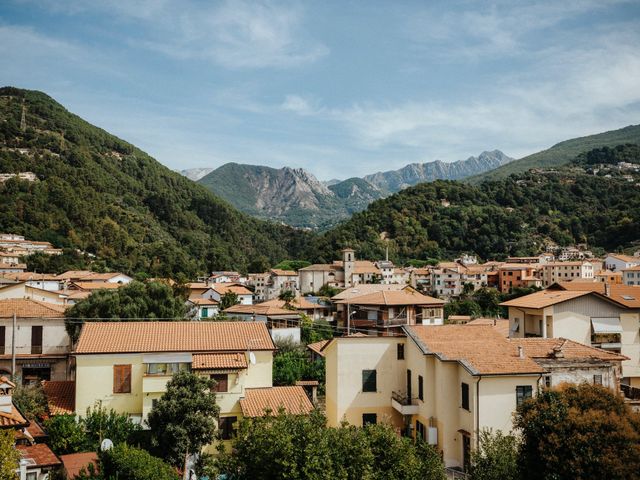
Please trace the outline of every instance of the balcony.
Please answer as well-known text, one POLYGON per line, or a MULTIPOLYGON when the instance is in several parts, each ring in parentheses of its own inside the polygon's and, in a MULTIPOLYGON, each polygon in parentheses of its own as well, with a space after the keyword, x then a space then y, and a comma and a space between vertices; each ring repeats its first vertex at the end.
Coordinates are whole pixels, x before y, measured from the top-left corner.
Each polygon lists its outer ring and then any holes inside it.
POLYGON ((393 391, 392 394, 392 407, 397 411, 403 415, 414 415, 418 413, 418 406, 417 399, 410 398, 403 392, 397 392, 393 391))

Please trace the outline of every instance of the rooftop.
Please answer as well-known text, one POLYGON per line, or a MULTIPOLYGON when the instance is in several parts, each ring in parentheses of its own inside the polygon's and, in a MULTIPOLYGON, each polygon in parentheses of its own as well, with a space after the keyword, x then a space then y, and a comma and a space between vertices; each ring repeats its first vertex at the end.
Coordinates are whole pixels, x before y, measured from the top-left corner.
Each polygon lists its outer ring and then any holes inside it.
POLYGON ((274 350, 275 346, 264 323, 260 322, 200 322, 178 321, 151 321, 147 322, 88 322, 84 324, 75 352, 77 354, 112 353, 190 352, 244 351, 250 348, 254 350, 274 350))
POLYGON ((73 479, 78 476, 82 468, 87 468, 90 463, 97 467, 98 463, 98 457, 96 452, 83 452, 81 453, 76 453, 59 456, 61 460, 68 479, 73 479))
POLYGON ((313 352, 323 357, 325 356, 325 353, 322 351, 324 347, 328 344, 330 340, 323 340, 321 341, 308 344, 307 343, 307 348, 313 352))
MULTIPOLYGON (((297 309, 302 310, 310 310, 322 308, 322 306, 316 303, 309 302, 306 298, 302 297, 298 297, 289 303, 291 306, 297 309)), ((263 302, 257 305, 266 306, 271 306, 280 308, 284 308, 286 304, 285 300, 274 299, 263 302)))
POLYGON ((16 448, 20 451, 22 459, 29 459, 34 462, 32 466, 44 467, 61 465, 61 461, 57 457, 45 443, 39 443, 41 444, 29 445, 17 445, 16 448))
POLYGON ((589 291, 572 291, 550 290, 544 290, 507 301, 500 304, 501 306, 527 308, 540 309, 580 297, 589 294, 589 291))
POLYGON ((75 412, 75 381, 44 381, 43 386, 44 392, 47 398, 49 413, 53 415, 70 414, 75 412))
POLYGON ((296 311, 282 308, 276 306, 260 304, 246 305, 238 304, 224 310, 225 313, 230 314, 257 315, 272 316, 292 316, 299 317, 299 315, 296 311))
POLYGON ((65 306, 56 304, 29 299, 4 299, 0 301, 0 318, 12 318, 14 314, 20 318, 64 318, 65 306))
POLYGON ((244 417, 259 417, 265 415, 265 410, 269 409, 276 414, 280 408, 284 409, 287 414, 306 415, 310 413, 314 408, 305 391, 302 386, 279 386, 277 387, 253 388, 245 388, 245 397, 240 400, 241 409, 244 417))
POLYGON ((640 286, 632 286, 617 284, 608 285, 609 294, 606 293, 607 288, 605 283, 601 282, 562 282, 551 286, 554 288, 559 288, 566 291, 577 292, 575 291, 590 292, 594 292, 619 304, 627 308, 636 309, 640 308, 640 286))
POLYGON ((512 338, 508 341, 517 346, 522 346, 524 350, 525 355, 532 358, 554 358, 554 351, 560 351, 565 359, 592 359, 608 361, 621 361, 628 360, 628 357, 601 349, 588 346, 563 338, 512 338))
POLYGON ((435 305, 439 306, 444 305, 445 301, 424 295, 412 289, 405 289, 397 291, 387 291, 385 290, 337 301, 334 303, 343 304, 349 303, 357 305, 378 305, 393 306, 416 305, 435 305))
POLYGON ((275 269, 271 269, 271 271, 270 272, 278 276, 296 276, 298 275, 296 271, 290 270, 275 269))
POLYGON ((403 327, 408 336, 422 349, 423 353, 436 355, 441 361, 457 361, 462 365, 473 375, 541 374, 545 371, 529 357, 520 358, 515 345, 511 344, 508 340, 491 326, 483 326, 479 325, 472 328, 466 325, 445 325, 443 326, 407 326, 403 327))
POLYGON ((356 286, 348 288, 339 293, 330 299, 334 301, 357 297, 371 293, 383 291, 398 291, 407 288, 411 288, 406 285, 386 284, 361 284, 356 286))
POLYGON ((225 295, 225 294, 230 292, 239 295, 254 295, 251 291, 242 285, 234 283, 224 283, 213 283, 210 287, 221 295, 225 295))
POLYGON ((489 325, 496 329, 500 334, 506 338, 510 337, 509 336, 509 319, 478 318, 473 320, 472 320, 466 324, 468 326, 489 325))
POLYGON ((195 370, 223 369, 244 369, 248 367, 246 356, 245 352, 237 352, 235 353, 219 353, 195 354, 192 358, 192 368, 195 370))

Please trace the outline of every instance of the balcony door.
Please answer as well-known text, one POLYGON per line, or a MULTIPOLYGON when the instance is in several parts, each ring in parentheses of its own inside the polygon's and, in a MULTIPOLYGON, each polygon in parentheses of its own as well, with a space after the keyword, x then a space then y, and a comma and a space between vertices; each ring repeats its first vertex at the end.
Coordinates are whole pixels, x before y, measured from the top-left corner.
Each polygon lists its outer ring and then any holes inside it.
POLYGON ((406 376, 407 384, 407 398, 409 402, 411 402, 412 394, 412 375, 411 370, 407 370, 407 378, 406 376))

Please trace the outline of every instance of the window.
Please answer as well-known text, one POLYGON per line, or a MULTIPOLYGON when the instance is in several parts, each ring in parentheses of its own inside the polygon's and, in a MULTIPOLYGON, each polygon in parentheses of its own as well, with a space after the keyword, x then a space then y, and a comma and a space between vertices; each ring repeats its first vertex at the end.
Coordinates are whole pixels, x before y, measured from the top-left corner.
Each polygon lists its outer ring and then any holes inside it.
POLYGON ((423 390, 423 378, 420 374, 418 377, 418 396, 419 400, 424 401, 423 390))
POLYGON ((593 375, 593 383, 595 384, 602 385, 602 376, 601 374, 599 375, 593 375))
POLYGON ((209 377, 216 382, 214 389, 215 392, 222 393, 228 392, 228 374, 213 374, 209 377))
POLYGON ((523 402, 524 400, 528 398, 532 398, 532 386, 517 386, 516 389, 516 400, 517 406, 520 406, 523 402))
POLYGON ((376 392, 377 390, 376 374, 376 370, 362 370, 362 392, 376 392))
POLYGON ((418 420, 416 420, 416 440, 421 439, 426 441, 426 433, 427 435, 426 429, 424 424, 423 424, 418 420))
POLYGON ((6 327, 4 326, 0 326, 0 354, 5 354, 6 340, 6 327))
POLYGON ((131 393, 131 365, 130 364, 126 365, 114 365, 114 376, 113 393, 131 393))
POLYGON ((28 472, 26 476, 26 480, 37 480, 38 473, 36 472, 28 472))
POLYGON ((218 424, 221 435, 221 440, 229 440, 233 437, 235 432, 234 425, 237 421, 236 415, 231 417, 223 417, 219 418, 218 424))
POLYGON ((404 360, 404 344, 397 344, 397 360, 404 360))
POLYGON ((375 425, 377 422, 377 414, 373 413, 366 413, 362 415, 362 424, 363 426, 370 425, 375 425))
POLYGON ((549 388, 552 386, 552 380, 550 375, 547 375, 544 377, 545 381, 545 385, 548 389, 549 388))
POLYGON ((43 327, 42 326, 31 326, 31 354, 42 354, 43 327))
POLYGON ((470 411, 469 398, 469 385, 465 383, 461 383, 461 404, 462 408, 467 410, 470 411))
POLYGON ((146 366, 146 375, 170 376, 181 371, 190 371, 190 363, 147 363, 146 366))

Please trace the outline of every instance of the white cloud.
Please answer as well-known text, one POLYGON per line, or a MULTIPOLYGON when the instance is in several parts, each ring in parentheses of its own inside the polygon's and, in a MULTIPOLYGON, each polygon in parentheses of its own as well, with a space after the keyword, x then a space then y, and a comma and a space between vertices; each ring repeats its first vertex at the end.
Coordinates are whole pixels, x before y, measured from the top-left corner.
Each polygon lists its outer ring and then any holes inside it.
POLYGON ((310 101, 298 95, 286 95, 285 99, 282 104, 281 107, 283 110, 292 112, 301 115, 305 116, 315 114, 320 112, 316 107, 314 107, 310 101))

